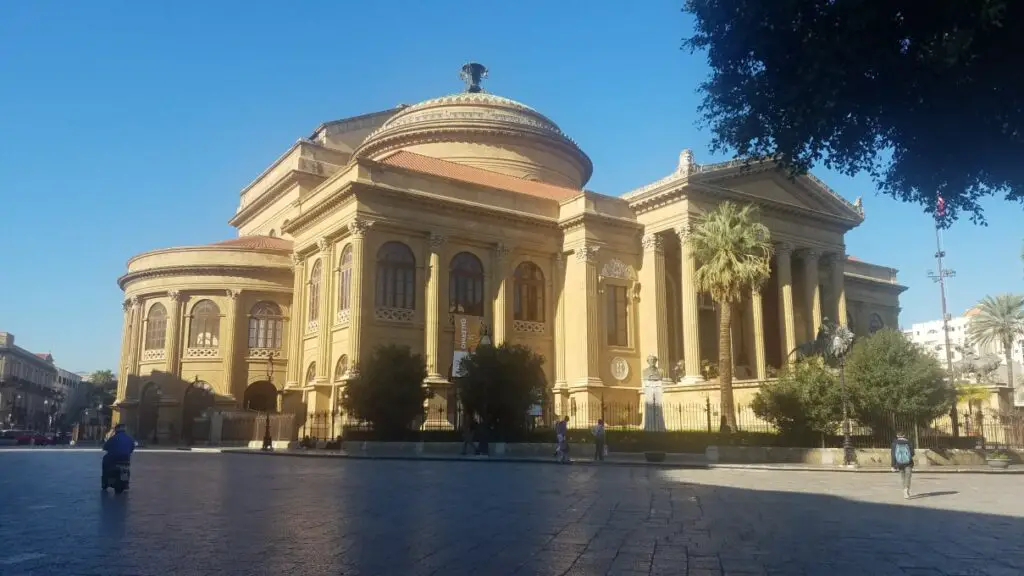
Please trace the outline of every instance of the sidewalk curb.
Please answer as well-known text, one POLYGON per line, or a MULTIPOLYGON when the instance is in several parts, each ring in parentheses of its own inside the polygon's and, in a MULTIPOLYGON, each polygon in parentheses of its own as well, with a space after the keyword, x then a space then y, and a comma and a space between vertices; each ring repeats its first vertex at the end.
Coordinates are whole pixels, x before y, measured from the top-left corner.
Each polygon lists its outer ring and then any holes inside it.
MULTIPOLYGON (((483 457, 458 457, 436 456, 351 454, 332 452, 308 451, 277 451, 265 452, 260 450, 224 448, 219 451, 224 454, 232 454, 308 458, 325 458, 367 460, 446 462, 524 463, 556 465, 560 464, 552 459, 536 458, 520 458, 499 456, 483 457)), ((576 460, 571 463, 577 466, 593 466, 638 467, 662 469, 729 470, 753 470, 783 472, 816 472, 872 474, 891 473, 889 468, 859 468, 795 466, 750 464, 723 464, 692 462, 666 462, 656 463, 607 460, 602 463, 597 463, 591 460, 576 460)), ((1014 469, 1004 470, 977 468, 943 467, 933 466, 916 470, 916 474, 961 474, 1024 475, 1024 469, 1014 469)))
MULTIPOLYGON (((415 461, 436 462, 491 463, 519 463, 559 465, 557 461, 550 459, 525 457, 521 458, 498 456, 474 456, 456 457, 434 456, 396 455, 383 455, 328 453, 309 451, 278 451, 266 452, 259 450, 223 449, 220 453, 231 454, 309 458, 325 458, 365 460, 415 461)), ((690 462, 673 463, 669 462, 655 463, 641 462, 605 461, 600 463, 590 460, 578 460, 570 462, 574 466, 592 466, 643 467, 665 469, 707 469, 708 465, 704 463, 690 462)))

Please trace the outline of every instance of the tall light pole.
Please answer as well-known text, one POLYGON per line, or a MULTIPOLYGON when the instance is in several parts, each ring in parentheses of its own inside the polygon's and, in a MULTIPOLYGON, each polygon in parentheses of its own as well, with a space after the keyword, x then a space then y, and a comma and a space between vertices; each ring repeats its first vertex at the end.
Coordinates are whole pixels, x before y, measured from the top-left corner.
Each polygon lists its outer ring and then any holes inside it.
MULTIPOLYGON (((946 364, 946 372, 950 390, 955 392, 955 386, 953 378, 952 353, 948 322, 950 317, 947 311, 946 292, 946 278, 955 277, 955 271, 943 267, 943 259, 946 253, 942 250, 940 228, 937 221, 935 229, 936 239, 936 250, 935 257, 937 261, 937 271, 928 271, 928 277, 939 284, 940 289, 941 307, 945 348, 946 364)), ((957 419, 956 402, 954 401, 950 411, 952 433, 955 438, 959 435, 959 427, 957 419)))
MULTIPOLYGON (((265 427, 262 450, 267 451, 273 450, 273 440, 270 428, 270 406, 266 406, 265 427)), ((267 380, 275 390, 271 400, 276 403, 277 397, 284 393, 278 390, 273 383, 274 363, 273 365, 274 356, 272 352, 268 355, 266 374, 267 380)))

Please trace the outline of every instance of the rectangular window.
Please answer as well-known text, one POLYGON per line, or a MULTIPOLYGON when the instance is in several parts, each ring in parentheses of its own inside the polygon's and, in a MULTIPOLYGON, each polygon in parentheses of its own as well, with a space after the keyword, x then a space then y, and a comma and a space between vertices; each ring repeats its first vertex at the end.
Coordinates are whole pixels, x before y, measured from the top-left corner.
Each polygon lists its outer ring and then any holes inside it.
POLYGON ((629 346, 628 331, 628 321, 627 288, 623 286, 607 286, 605 292, 607 300, 606 323, 607 321, 608 345, 624 347, 629 346))

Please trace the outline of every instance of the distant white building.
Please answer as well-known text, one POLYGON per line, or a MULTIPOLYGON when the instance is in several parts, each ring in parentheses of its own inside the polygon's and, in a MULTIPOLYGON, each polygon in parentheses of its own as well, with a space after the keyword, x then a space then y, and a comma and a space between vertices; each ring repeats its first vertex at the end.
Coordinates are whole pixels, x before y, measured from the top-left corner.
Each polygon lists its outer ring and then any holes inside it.
POLYGON ((57 389, 63 394, 64 399, 60 407, 59 412, 66 414, 73 413, 83 406, 87 400, 88 394, 88 384, 79 373, 76 373, 57 367, 56 385, 57 389))
MULTIPOLYGON (((997 383, 1006 386, 1005 354, 1001 343, 993 342, 983 345, 972 342, 968 337, 970 321, 978 312, 972 308, 961 316, 949 318, 949 338, 953 363, 963 361, 962 351, 967 346, 976 357, 997 356, 1004 367, 996 373, 997 383)), ((943 323, 940 319, 926 322, 913 324, 909 329, 904 329, 903 333, 911 340, 935 356, 945 368, 946 356, 946 344, 943 332, 943 323)), ((1022 384, 1024 360, 1024 337, 1012 345, 1011 356, 1015 364, 1014 372, 1017 383, 1014 403, 1019 406, 1024 406, 1024 388, 1022 384)))

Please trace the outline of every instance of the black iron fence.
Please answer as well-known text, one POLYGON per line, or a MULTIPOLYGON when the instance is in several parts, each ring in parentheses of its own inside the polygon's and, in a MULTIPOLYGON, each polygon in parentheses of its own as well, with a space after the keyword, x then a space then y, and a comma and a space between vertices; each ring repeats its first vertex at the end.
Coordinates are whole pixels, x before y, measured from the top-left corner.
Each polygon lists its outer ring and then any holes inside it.
MULTIPOLYGON (((554 420, 567 416, 572 442, 588 442, 592 440, 592 430, 599 420, 604 420, 609 444, 643 449, 647 446, 658 446, 679 451, 699 451, 708 445, 718 444, 839 448, 844 444, 841 424, 828 434, 813 433, 796 435, 781 435, 773 424, 757 416, 749 406, 739 404, 736 409, 736 430, 731 434, 723 432, 724 419, 719 405, 708 401, 701 403, 668 403, 648 407, 641 403, 617 403, 595 401, 569 403, 558 417, 546 407, 540 414, 524 416, 524 425, 517 430, 514 437, 504 438, 491 432, 491 441, 550 442, 554 437, 554 420)), ((1024 415, 1016 412, 1002 413, 958 413, 956 428, 949 414, 926 422, 905 414, 889 413, 878 415, 871 423, 851 421, 851 442, 857 448, 888 448, 899 431, 904 432, 921 449, 1000 447, 1024 449, 1024 415)), ((423 418, 411 425, 407 440, 436 441, 460 441, 466 423, 479 435, 480 424, 474 416, 470 422, 458 403, 429 407, 423 418)), ((335 430, 347 439, 376 439, 371 424, 355 420, 342 414, 321 413, 309 415, 305 429, 311 438, 326 439, 336 437, 329 432, 335 430)))

